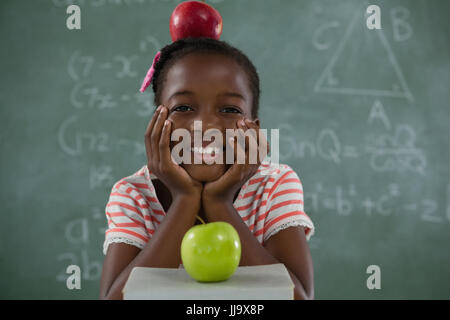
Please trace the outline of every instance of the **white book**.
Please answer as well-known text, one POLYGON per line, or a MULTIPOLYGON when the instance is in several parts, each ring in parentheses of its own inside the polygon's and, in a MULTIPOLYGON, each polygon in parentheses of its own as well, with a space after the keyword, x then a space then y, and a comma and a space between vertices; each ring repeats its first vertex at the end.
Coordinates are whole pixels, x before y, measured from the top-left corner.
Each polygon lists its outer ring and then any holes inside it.
POLYGON ((177 269, 171 268, 157 268, 137 267, 133 268, 123 290, 123 299, 128 300, 292 300, 294 293, 294 285, 284 264, 283 263, 267 265, 238 267, 233 275, 225 281, 219 282, 201 283, 191 278, 187 273, 185 269, 181 267, 177 269))

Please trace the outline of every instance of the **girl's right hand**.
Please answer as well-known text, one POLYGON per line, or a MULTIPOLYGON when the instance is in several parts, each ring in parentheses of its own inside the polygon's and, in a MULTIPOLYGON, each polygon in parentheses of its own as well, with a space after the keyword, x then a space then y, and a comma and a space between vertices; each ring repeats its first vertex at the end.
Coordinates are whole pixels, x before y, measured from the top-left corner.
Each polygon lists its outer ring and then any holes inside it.
POLYGON ((145 132, 145 144, 148 163, 148 169, 163 182, 170 191, 173 199, 179 196, 201 196, 202 188, 202 183, 194 179, 180 166, 172 160, 170 149, 170 138, 172 122, 167 119, 168 115, 168 109, 161 104, 154 114, 145 132))

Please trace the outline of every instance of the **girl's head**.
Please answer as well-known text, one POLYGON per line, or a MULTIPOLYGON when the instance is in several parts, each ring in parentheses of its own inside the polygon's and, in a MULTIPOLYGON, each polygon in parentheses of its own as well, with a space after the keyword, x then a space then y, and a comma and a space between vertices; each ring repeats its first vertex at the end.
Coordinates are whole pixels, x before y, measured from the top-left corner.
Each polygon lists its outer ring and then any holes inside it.
MULTIPOLYGON (((169 109, 168 118, 172 123, 172 131, 179 128, 187 129, 191 134, 192 140, 194 136, 194 121, 202 121, 202 133, 211 128, 215 128, 221 131, 224 138, 223 144, 225 148, 226 129, 237 129, 237 121, 246 118, 253 120, 259 126, 258 112, 260 91, 258 74, 254 66, 244 53, 223 41, 206 38, 186 38, 175 41, 161 49, 161 55, 154 67, 152 82, 155 106, 163 105, 169 109)), ((228 169, 229 165, 223 164, 193 164, 193 157, 191 164, 182 164, 186 171, 195 179, 206 182, 216 180, 228 169)), ((178 142, 173 140, 170 145, 172 149, 178 142)))

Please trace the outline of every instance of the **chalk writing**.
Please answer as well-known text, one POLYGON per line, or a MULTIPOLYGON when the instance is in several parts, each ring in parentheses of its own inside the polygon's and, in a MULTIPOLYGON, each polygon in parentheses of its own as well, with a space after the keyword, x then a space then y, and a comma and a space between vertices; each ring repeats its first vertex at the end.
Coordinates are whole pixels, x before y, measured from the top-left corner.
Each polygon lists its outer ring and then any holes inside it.
POLYGON ((412 126, 404 124, 396 125, 393 133, 380 134, 376 135, 371 133, 367 134, 363 142, 362 146, 348 144, 344 144, 338 136, 335 130, 330 128, 325 128, 320 130, 315 140, 308 139, 300 140, 296 137, 294 128, 289 124, 280 124, 280 142, 282 152, 279 154, 283 162, 292 159, 310 157, 315 158, 315 157, 340 165, 344 159, 349 160, 358 159, 364 156, 368 157, 368 163, 370 168, 376 172, 396 171, 399 172, 412 172, 424 175, 427 166, 427 162, 424 151, 420 148, 416 146, 416 134, 412 126))
MULTIPOLYGON (((126 77, 130 77, 133 78, 139 75, 137 71, 133 69, 133 62, 138 60, 139 56, 135 54, 125 55, 118 54, 113 56, 112 59, 100 62, 96 62, 95 57, 88 55, 82 55, 80 51, 77 50, 72 53, 68 60, 67 71, 72 80, 77 81, 87 77, 94 72, 97 73, 100 71, 115 71, 114 76, 119 79, 126 77)), ((142 48, 146 42, 140 42, 141 49, 142 48)))
POLYGON ((100 278, 101 272, 101 262, 96 260, 92 260, 89 256, 87 249, 81 249, 81 253, 67 252, 63 253, 57 256, 56 260, 60 262, 61 267, 61 271, 56 275, 56 280, 60 282, 66 282, 67 278, 66 270, 68 265, 78 265, 82 271, 82 279, 90 281, 96 281, 100 278))
POLYGON ((355 214, 369 218, 382 217, 390 217, 400 215, 409 215, 428 223, 432 224, 450 222, 450 215, 448 214, 450 197, 450 184, 447 188, 447 196, 443 205, 445 210, 440 209, 442 208, 437 199, 423 198, 415 199, 411 201, 406 193, 402 198, 400 187, 397 183, 389 183, 385 185, 383 190, 378 190, 378 193, 371 191, 369 195, 357 190, 354 184, 346 185, 337 185, 333 187, 328 185, 324 189, 324 183, 318 182, 304 193, 305 211, 309 213, 314 217, 316 213, 322 215, 331 212, 337 216, 346 217, 351 216, 355 214))
POLYGON ((391 9, 390 13, 391 13, 392 22, 393 26, 393 37, 395 41, 405 41, 412 37, 413 32, 411 24, 406 21, 410 17, 410 13, 408 9, 404 7, 396 7, 391 9))
POLYGON ((82 108, 86 107, 90 108, 107 109, 114 108, 118 106, 117 102, 113 101, 112 95, 108 93, 105 94, 100 92, 100 90, 86 82, 78 82, 71 91, 70 96, 70 101, 72 105, 76 108, 82 108))
POLYGON ((424 152, 415 146, 416 136, 414 129, 408 125, 397 125, 393 135, 385 134, 378 136, 373 136, 369 135, 367 138, 367 143, 365 148, 370 157, 370 164, 372 169, 378 172, 387 171, 397 171, 401 172, 410 171, 424 175, 426 166, 427 164, 424 152))
MULTIPOLYGON (((381 83, 384 84, 380 79, 380 89, 371 87, 363 88, 359 87, 360 83, 352 87, 351 84, 346 85, 342 83, 334 70, 346 47, 358 40, 353 34, 355 29, 362 30, 357 27, 362 25, 364 17, 358 7, 346 30, 342 40, 333 54, 329 62, 321 74, 314 87, 314 92, 321 93, 330 93, 350 95, 383 96, 388 97, 407 98, 410 102, 414 100, 410 91, 391 47, 384 34, 382 29, 369 31, 371 39, 380 43, 379 47, 383 49, 386 57, 386 63, 390 66, 389 70, 392 70, 398 83, 394 83, 392 90, 381 88, 381 83)), ((320 51, 329 47, 317 42, 316 35, 315 41, 315 45, 320 51)), ((372 79, 373 75, 367 74, 368 79, 372 79)), ((325 30, 320 30, 320 35, 326 30, 331 28, 325 28, 325 30)), ((361 59, 367 60, 367 57, 361 57, 361 59)))
POLYGON ((321 41, 321 38, 324 32, 332 28, 338 28, 340 25, 338 21, 332 21, 327 23, 326 23, 315 30, 312 37, 312 41, 315 48, 319 50, 325 50, 329 48, 330 47, 330 43, 329 42, 321 41))
POLYGON ((105 187, 111 186, 114 182, 114 179, 112 173, 113 168, 111 166, 107 165, 101 165, 97 166, 92 166, 90 167, 89 178, 89 183, 90 189, 92 189, 104 186, 105 187))

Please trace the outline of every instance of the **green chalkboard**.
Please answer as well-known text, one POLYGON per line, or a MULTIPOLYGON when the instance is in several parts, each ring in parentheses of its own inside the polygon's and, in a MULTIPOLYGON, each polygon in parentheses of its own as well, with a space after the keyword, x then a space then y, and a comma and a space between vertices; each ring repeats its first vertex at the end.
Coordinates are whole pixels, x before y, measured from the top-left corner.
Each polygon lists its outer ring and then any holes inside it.
MULTIPOLYGON (((210 0, 225 19, 222 39, 244 51, 257 67, 261 81, 260 119, 262 128, 280 128, 280 161, 294 168, 302 181, 305 193, 305 210, 315 223, 316 233, 309 242, 314 264, 316 299, 450 298, 450 165, 450 54, 450 3, 446 0, 334 1, 302 1, 210 0), (377 4, 381 10, 381 29, 368 30, 366 9, 369 4, 377 4), (369 289, 367 283, 372 265, 379 266, 381 289, 369 289)), ((146 163, 143 135, 153 109, 151 89, 143 94, 137 92, 156 51, 171 41, 168 26, 170 14, 179 1, 165 0, 98 0, 86 1, 50 0, 43 1, 3 0, 0 4, 0 106, 1 184, 0 247, 1 299, 97 299, 103 256, 102 247, 106 225, 104 210, 113 183, 135 172, 146 163), (81 290, 68 290, 66 269, 69 264, 79 265, 82 272, 81 290), (66 26, 68 4, 78 4, 81 10, 81 30, 69 30, 66 26)))

